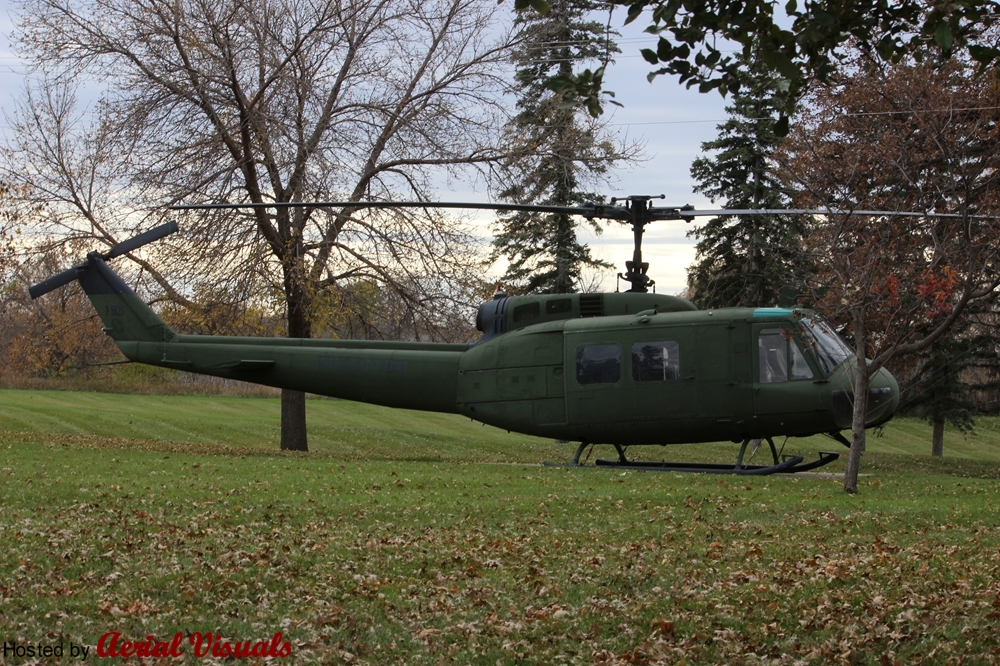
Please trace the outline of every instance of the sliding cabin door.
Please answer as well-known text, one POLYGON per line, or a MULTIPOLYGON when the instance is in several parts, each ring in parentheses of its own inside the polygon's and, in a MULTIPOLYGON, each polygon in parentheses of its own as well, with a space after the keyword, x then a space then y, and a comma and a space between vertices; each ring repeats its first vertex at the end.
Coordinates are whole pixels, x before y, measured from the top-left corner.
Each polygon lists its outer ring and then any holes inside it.
POLYGON ((695 326, 693 330, 697 343, 697 363, 694 382, 696 388, 698 404, 698 414, 703 421, 702 428, 717 433, 715 437, 719 439, 741 439, 751 430, 753 423, 753 400, 751 390, 751 373, 752 369, 749 324, 744 321, 695 326))

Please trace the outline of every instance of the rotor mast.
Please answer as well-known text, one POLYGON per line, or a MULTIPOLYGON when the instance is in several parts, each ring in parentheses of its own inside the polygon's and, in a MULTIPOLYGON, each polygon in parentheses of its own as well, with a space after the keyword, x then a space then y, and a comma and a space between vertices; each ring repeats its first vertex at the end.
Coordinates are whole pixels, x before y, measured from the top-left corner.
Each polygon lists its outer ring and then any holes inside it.
POLYGON ((655 209, 651 207, 649 202, 654 199, 662 199, 666 197, 662 194, 657 196, 647 195, 632 195, 622 199, 612 198, 610 202, 613 206, 619 201, 625 201, 625 208, 628 213, 628 220, 632 226, 634 241, 633 257, 631 261, 626 261, 626 273, 618 273, 618 277, 632 285, 628 292, 647 293, 650 287, 655 287, 655 282, 647 275, 649 263, 642 260, 641 244, 645 225, 652 221, 660 219, 684 219, 690 221, 691 217, 683 215, 680 211, 693 211, 694 207, 689 205, 674 209, 655 209))

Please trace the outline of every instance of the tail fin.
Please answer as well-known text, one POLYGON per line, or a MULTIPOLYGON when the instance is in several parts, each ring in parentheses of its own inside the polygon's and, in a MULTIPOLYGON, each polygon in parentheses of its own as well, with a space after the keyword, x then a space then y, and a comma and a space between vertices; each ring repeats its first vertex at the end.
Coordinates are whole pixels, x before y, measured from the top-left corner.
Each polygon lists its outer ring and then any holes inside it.
POLYGON ((85 265, 77 269, 77 276, 80 283, 104 324, 104 330, 115 342, 132 341, 159 342, 170 342, 178 336, 125 283, 115 272, 111 270, 100 256, 92 252, 85 265))
POLYGON ((91 252, 84 263, 62 272, 30 288, 29 293, 32 299, 36 299, 49 292, 78 279, 104 323, 104 331, 117 343, 127 341, 150 342, 171 342, 178 335, 164 323, 105 263, 109 259, 128 253, 140 247, 178 231, 177 222, 169 222, 113 246, 106 254, 91 252))

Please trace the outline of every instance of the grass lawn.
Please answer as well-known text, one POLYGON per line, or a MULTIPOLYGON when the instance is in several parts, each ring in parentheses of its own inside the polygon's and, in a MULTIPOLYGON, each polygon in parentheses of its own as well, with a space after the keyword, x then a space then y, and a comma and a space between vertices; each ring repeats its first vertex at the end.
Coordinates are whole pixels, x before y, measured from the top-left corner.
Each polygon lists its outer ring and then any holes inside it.
MULTIPOLYGON (((189 635, 268 643, 279 630, 292 655, 269 663, 469 664, 824 663, 996 663, 1000 658, 996 628, 1000 610, 1000 423, 984 418, 975 437, 947 437, 944 460, 930 459, 930 429, 918 421, 895 421, 869 443, 858 496, 844 495, 839 479, 822 476, 752 478, 542 467, 540 460, 566 461, 575 447, 480 426, 459 417, 390 410, 323 398, 308 401, 311 454, 281 454, 277 449, 278 399, 216 396, 141 396, 76 392, 0 390, 0 640, 22 646, 63 645, 64 655, 41 663, 71 663, 70 647, 88 646, 90 663, 124 663, 94 656, 100 636, 119 631, 123 641, 169 641, 180 631, 182 656, 162 663, 234 663, 221 657, 196 658, 189 635)), ((640 458, 735 459, 734 444, 712 444, 635 452, 640 458)), ((829 439, 788 441, 786 451, 838 450, 829 439)), ((37 663, 9 656, 0 663, 37 663)))

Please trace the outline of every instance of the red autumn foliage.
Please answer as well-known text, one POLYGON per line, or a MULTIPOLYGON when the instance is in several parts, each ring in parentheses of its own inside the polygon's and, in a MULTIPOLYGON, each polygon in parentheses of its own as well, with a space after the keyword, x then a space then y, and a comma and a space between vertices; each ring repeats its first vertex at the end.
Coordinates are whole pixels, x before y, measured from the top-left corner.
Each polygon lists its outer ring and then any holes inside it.
MULTIPOLYGON (((842 210, 883 210, 883 215, 834 214, 817 218, 805 245, 817 268, 812 304, 852 337, 858 360, 853 393, 866 397, 869 377, 893 358, 925 349, 945 334, 970 301, 991 296, 1000 284, 1000 219, 1000 156, 995 148, 1000 142, 1000 85, 994 77, 978 77, 958 60, 942 70, 916 65, 877 66, 858 57, 850 74, 834 87, 818 88, 780 158, 784 177, 798 185, 800 204, 830 207, 842 210), (947 213, 949 217, 892 214, 909 211, 947 213)), ((857 462, 864 445, 865 399, 855 401, 854 442, 844 490, 856 491, 857 462)))

